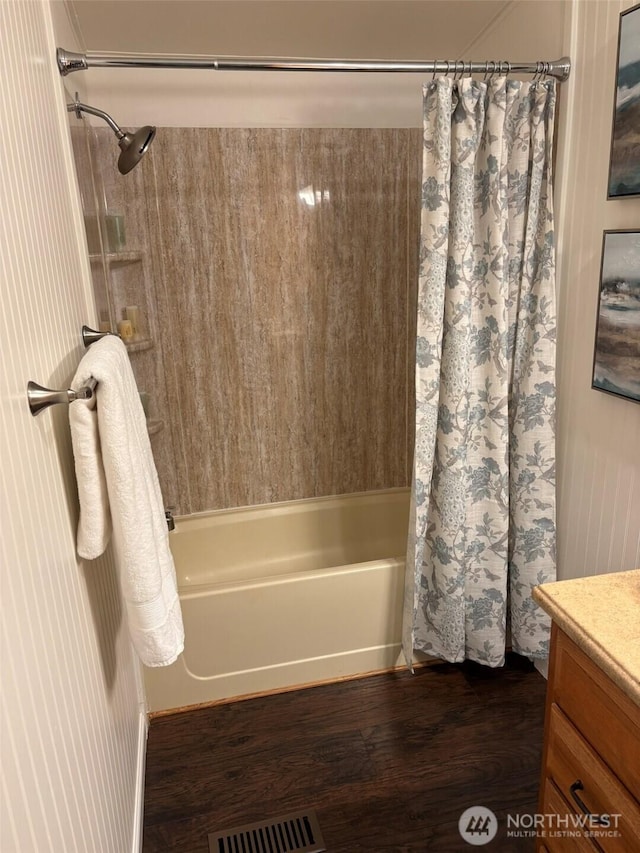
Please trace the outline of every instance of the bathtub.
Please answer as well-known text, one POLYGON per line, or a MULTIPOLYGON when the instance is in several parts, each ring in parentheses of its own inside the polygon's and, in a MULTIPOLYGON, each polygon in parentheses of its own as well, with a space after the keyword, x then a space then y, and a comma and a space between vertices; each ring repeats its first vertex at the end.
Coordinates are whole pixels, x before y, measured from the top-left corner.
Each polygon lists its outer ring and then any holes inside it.
POLYGON ((185 652, 171 667, 145 669, 145 685, 150 711, 160 711, 391 668, 399 663, 404 565, 409 506, 409 489, 390 490, 226 510, 177 518, 170 541, 177 572, 185 629, 185 652))

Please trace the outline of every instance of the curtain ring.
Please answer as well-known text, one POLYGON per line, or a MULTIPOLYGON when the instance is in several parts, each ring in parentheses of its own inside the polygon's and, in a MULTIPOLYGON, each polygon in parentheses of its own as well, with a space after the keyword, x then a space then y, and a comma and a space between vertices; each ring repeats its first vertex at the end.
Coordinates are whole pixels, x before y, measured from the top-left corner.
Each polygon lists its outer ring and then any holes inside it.
POLYGON ((531 87, 533 91, 537 90, 538 85, 541 75, 541 67, 542 63, 538 60, 536 63, 536 69, 534 73, 531 87))
POLYGON ((437 71, 437 65, 439 61, 440 60, 435 60, 433 68, 432 79, 432 83, 435 82, 435 79, 437 71))
POLYGON ((469 61, 468 66, 468 71, 465 73, 467 73, 469 77, 471 77, 473 73, 472 67, 473 65, 472 61, 469 61))
POLYGON ((506 73, 508 77, 511 73, 511 67, 512 69, 511 63, 510 61, 506 61, 507 68, 507 72, 506 73))
POLYGON ((488 78, 488 72, 489 60, 485 61, 485 66, 484 70, 483 81, 486 82, 488 78))
POLYGON ((446 67, 445 76, 448 76, 450 72, 450 62, 449 60, 445 60, 446 62, 446 67))

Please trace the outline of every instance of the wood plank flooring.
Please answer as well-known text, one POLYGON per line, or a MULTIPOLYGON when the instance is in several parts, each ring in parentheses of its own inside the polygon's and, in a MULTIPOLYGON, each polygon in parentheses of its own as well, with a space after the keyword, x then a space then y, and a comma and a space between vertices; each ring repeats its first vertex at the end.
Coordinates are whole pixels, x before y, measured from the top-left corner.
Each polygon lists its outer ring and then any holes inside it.
POLYGON ((490 670, 473 664, 433 666, 411 673, 399 672, 247 700, 156 719, 150 726, 147 761, 143 852, 208 853, 207 833, 306 809, 315 808, 329 853, 415 853, 427 851, 460 853, 472 849, 458 834, 458 818, 471 805, 485 805, 496 813, 501 824, 497 837, 481 849, 489 851, 534 851, 534 840, 507 838, 506 814, 536 813, 542 743, 546 682, 528 662, 512 654, 503 670, 490 670))

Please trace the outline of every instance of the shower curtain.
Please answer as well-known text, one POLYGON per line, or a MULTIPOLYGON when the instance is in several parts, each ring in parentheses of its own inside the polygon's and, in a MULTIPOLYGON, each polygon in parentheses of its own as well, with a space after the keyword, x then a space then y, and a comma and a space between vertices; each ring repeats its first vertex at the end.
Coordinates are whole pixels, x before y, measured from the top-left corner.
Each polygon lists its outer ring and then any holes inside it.
POLYGON ((555 341, 554 242, 551 177, 555 84, 495 78, 487 83, 441 77, 424 86, 423 176, 416 362, 416 429, 411 522, 408 547, 403 640, 404 654, 410 665, 414 649, 454 663, 468 658, 493 667, 504 664, 506 627, 510 620, 512 649, 531 658, 543 658, 548 653, 549 621, 530 596, 533 585, 555 579, 555 341))

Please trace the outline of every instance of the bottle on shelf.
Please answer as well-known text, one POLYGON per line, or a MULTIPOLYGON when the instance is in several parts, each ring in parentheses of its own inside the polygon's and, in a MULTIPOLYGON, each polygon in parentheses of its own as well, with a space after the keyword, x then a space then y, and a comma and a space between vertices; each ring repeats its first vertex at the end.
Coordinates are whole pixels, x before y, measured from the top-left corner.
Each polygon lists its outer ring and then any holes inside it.
POLYGON ((125 344, 133 342, 134 337, 133 332, 133 328, 130 320, 122 320, 118 322, 118 333, 125 344))
POLYGON ((124 216, 120 214, 107 214, 105 217, 105 222, 106 240, 108 252, 113 253, 122 252, 126 246, 126 238, 124 224, 124 216))
POLYGON ((133 340, 138 340, 142 339, 141 318, 140 310, 138 306, 127 306, 125 309, 125 316, 127 320, 129 320, 132 326, 133 334, 133 340))

